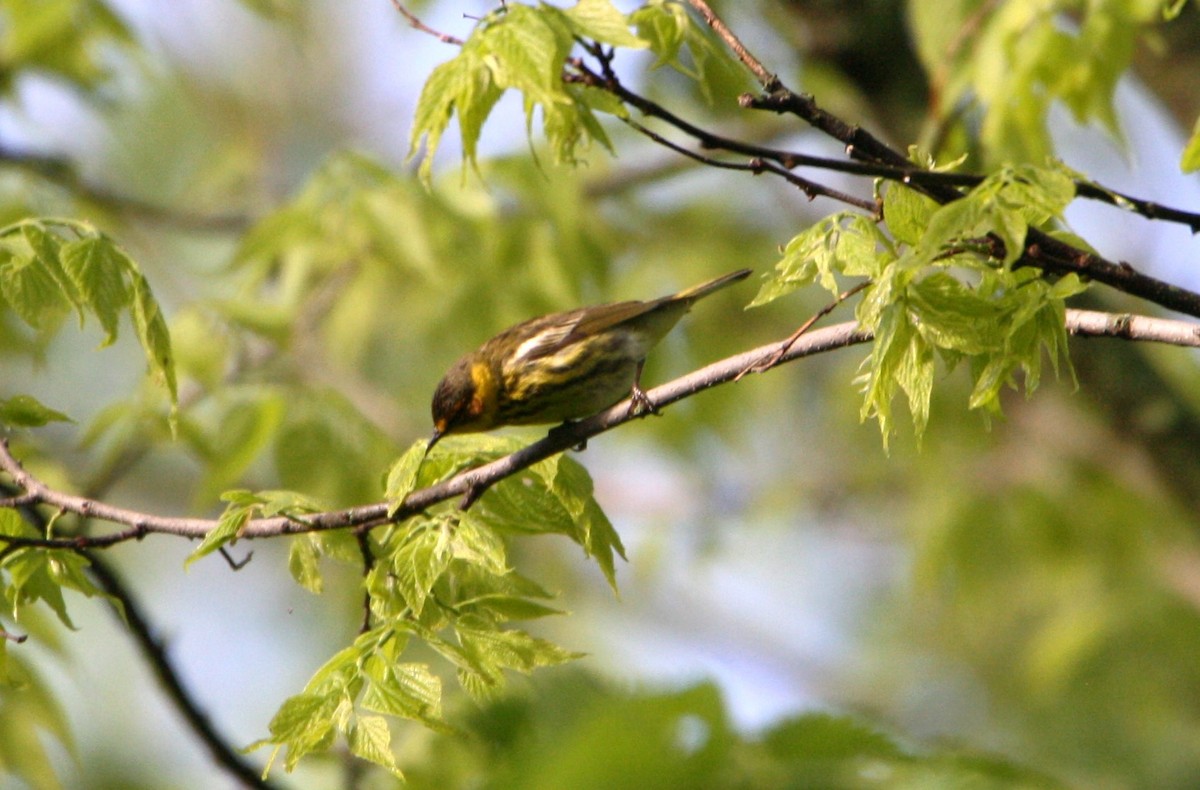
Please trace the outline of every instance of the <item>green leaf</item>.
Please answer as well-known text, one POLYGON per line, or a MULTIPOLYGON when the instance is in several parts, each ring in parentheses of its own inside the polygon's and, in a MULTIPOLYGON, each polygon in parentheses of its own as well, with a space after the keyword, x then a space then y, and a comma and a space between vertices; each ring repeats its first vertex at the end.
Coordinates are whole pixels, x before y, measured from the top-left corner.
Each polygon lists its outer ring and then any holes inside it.
MULTIPOLYGON (((314 498, 298 492, 287 490, 269 489, 255 492, 252 497, 253 503, 259 506, 260 515, 265 518, 283 515, 302 521, 304 515, 321 512, 330 509, 323 503, 318 501, 314 498)), ((250 497, 242 504, 251 504, 250 497)), ((232 492, 236 495, 241 495, 241 492, 232 492)))
POLYGON ((422 521, 411 526, 400 547, 390 557, 391 568, 401 596, 414 615, 420 616, 433 586, 449 566, 451 557, 448 530, 441 528, 441 523, 422 521))
POLYGON ((185 568, 189 567, 194 562, 210 554, 229 543, 236 541, 245 525, 253 516, 258 505, 236 504, 231 502, 221 516, 216 527, 209 531, 199 546, 193 551, 185 561, 185 568))
POLYGON ((451 550, 454 558, 480 567, 495 575, 503 575, 509 572, 504 542, 486 522, 473 516, 472 509, 461 513, 451 541, 451 550))
POLYGON ((494 594, 462 600, 457 605, 460 610, 483 614, 497 622, 519 621, 537 619, 548 616, 564 614, 563 610, 552 607, 524 597, 509 595, 494 594))
POLYGON ((336 696, 325 694, 303 693, 287 699, 269 723, 268 728, 274 740, 279 743, 318 742, 325 738, 332 725, 328 718, 336 704, 336 696))
POLYGON ((154 297, 149 284, 141 273, 135 271, 130 274, 134 325, 135 331, 144 350, 150 371, 154 377, 167 390, 172 408, 172 424, 178 405, 177 384, 168 328, 158 303, 154 297))
POLYGON ((1005 244, 1004 265, 1010 265, 1022 254, 1028 227, 1042 225, 1060 217, 1075 195, 1073 174, 1058 163, 1043 167, 1025 165, 1002 168, 989 176, 962 198, 938 208, 931 216, 916 251, 921 261, 932 262, 949 249, 993 233, 1005 244))
POLYGON ((540 667, 557 665, 583 657, 584 654, 568 651, 546 640, 537 638, 519 630, 499 630, 489 627, 474 627, 463 617, 454 627, 461 646, 483 669, 484 674, 497 681, 501 679, 503 670, 510 669, 526 674, 540 667))
POLYGON ((615 572, 615 556, 626 559, 625 550, 617 532, 594 498, 592 480, 582 465, 564 455, 560 455, 541 463, 538 467, 546 466, 551 475, 546 481, 558 496, 574 523, 578 540, 587 555, 595 558, 613 591, 617 591, 615 572))
POLYGON ((1190 173, 1200 169, 1200 117, 1198 117, 1193 127, 1192 134, 1185 146, 1181 155, 1180 166, 1182 172, 1186 173, 1190 173))
POLYGON ((399 780, 404 778, 396 765, 394 756, 391 749, 391 734, 386 720, 379 716, 358 716, 353 727, 350 729, 348 743, 352 754, 384 768, 399 780))
MULTIPOLYGON (((64 572, 61 556, 64 552, 57 550, 46 550, 23 548, 13 552, 3 559, 3 568, 9 572, 10 585, 5 592, 11 606, 11 614, 14 620, 18 619, 21 608, 40 601, 49 606, 62 624, 73 631, 75 627, 68 613, 64 596, 62 576, 64 572)), ((6 522, 12 518, 21 519, 14 511, 5 510, 0 512, 6 522)), ((0 527, 10 534, 14 526, 0 522, 0 527)), ((34 531, 25 534, 32 537, 38 534, 34 531)))
POLYGON ((500 88, 517 88, 524 96, 527 117, 531 115, 533 105, 546 105, 568 101, 561 82, 561 71, 564 60, 572 44, 569 30, 559 26, 557 16, 562 13, 551 7, 536 9, 522 5, 513 5, 499 22, 483 28, 479 41, 486 55, 492 56, 487 65, 500 88))
POLYGON ((651 50, 656 56, 655 68, 665 65, 669 65, 687 74, 679 60, 679 53, 685 41, 691 22, 686 10, 680 3, 652 0, 632 13, 630 20, 636 27, 639 39, 647 42, 651 50))
POLYGON ((311 534, 294 536, 289 545, 288 566, 289 571, 296 582, 313 594, 320 594, 323 590, 323 581, 318 564, 319 553, 311 534))
POLYGON ((254 745, 287 746, 288 752, 285 768, 290 771, 305 754, 329 749, 335 734, 342 733, 354 754, 397 772, 390 744, 390 731, 386 720, 380 716, 362 714, 362 710, 416 720, 431 728, 445 732, 450 731, 441 717, 441 681, 424 665, 397 661, 408 640, 408 631, 418 627, 409 620, 401 631, 381 626, 359 635, 352 645, 338 652, 316 672, 301 694, 289 698, 272 719, 269 738, 254 745))
POLYGON ((871 220, 859 214, 844 212, 826 218, 797 235, 786 245, 783 257, 748 307, 759 307, 819 279, 822 286, 836 296, 842 292, 835 275, 874 277, 889 262, 895 258, 889 241, 871 220))
POLYGON ((692 18, 682 4, 673 0, 651 0, 630 15, 630 22, 636 27, 639 39, 646 41, 656 56, 655 68, 666 65, 696 81, 706 100, 712 103, 716 94, 736 94, 748 85, 747 72, 734 58, 724 44, 716 39, 709 29, 692 18), (686 62, 682 56, 685 51, 691 62, 686 62))
POLYGON ((362 705, 365 709, 380 713, 441 725, 441 710, 442 688, 441 680, 431 672, 427 665, 416 663, 402 663, 394 666, 388 666, 380 677, 367 684, 362 697, 362 705))
POLYGON ((33 329, 46 330, 53 326, 70 307, 70 303, 60 284, 56 281, 49 269, 32 254, 13 256, 0 264, 0 293, 20 318, 33 329))
MULTIPOLYGON (((8 508, 0 508, 0 534, 15 537, 39 537, 38 531, 19 514, 17 510, 8 508)), ((0 566, 7 561, 7 557, 1 557, 0 566)), ((20 552, 14 552, 10 557, 20 552)))
POLYGON ((419 471, 428 451, 429 440, 420 440, 411 445, 400 458, 392 466, 388 473, 386 481, 385 496, 389 503, 388 516, 392 517, 403 504, 405 498, 416 489, 419 471))
MULTIPOLYGON (((82 302, 79 294, 62 266, 61 252, 64 246, 62 237, 50 229, 48 221, 32 219, 19 222, 20 236, 39 263, 60 287, 64 297, 79 309, 82 302)), ((77 232, 87 230, 85 226, 72 226, 77 232)))
POLYGON ((440 146, 440 142, 457 106, 463 131, 464 160, 474 165, 476 147, 482 125, 495 101, 495 97, 488 101, 491 73, 486 70, 474 47, 464 47, 458 56, 434 68, 424 86, 418 100, 410 133, 409 161, 416 155, 423 140, 426 149, 418 172, 422 180, 429 182, 432 170, 432 160, 440 146), (463 113, 469 113, 469 122, 463 117, 463 113))
POLYGON ((937 202, 907 186, 894 182, 889 182, 884 191, 883 214, 888 229, 897 240, 905 244, 912 245, 919 243, 932 216, 938 209, 937 202))
POLYGON ((903 305, 893 304, 883 312, 881 321, 875 331, 876 337, 864 379, 864 401, 860 417, 864 420, 873 417, 879 423, 885 449, 894 430, 891 409, 891 404, 898 390, 903 390, 907 396, 917 436, 920 437, 927 422, 934 370, 932 350, 911 322, 903 305))
POLYGON ((45 406, 29 395, 18 395, 8 399, 0 399, 0 424, 16 427, 41 427, 50 422, 73 422, 70 417, 60 412, 45 406))
MULTIPOLYGON (((619 98, 608 91, 588 85, 571 85, 567 87, 572 96, 587 107, 623 119, 628 119, 630 115, 628 108, 619 98)), ((606 133, 592 114, 581 110, 581 115, 593 137, 601 141, 609 150, 613 150, 606 133)))
POLYGON ((606 0, 586 0, 567 12, 550 6, 508 5, 506 13, 491 15, 482 20, 455 58, 436 67, 422 90, 410 135, 409 159, 416 155, 423 140, 426 151, 418 173, 427 183, 431 173, 431 161, 454 114, 458 114, 463 146, 463 165, 477 166, 476 153, 481 127, 504 91, 513 88, 522 94, 527 130, 531 132, 536 112, 541 109, 544 133, 557 162, 576 163, 578 150, 594 141, 611 148, 610 141, 592 111, 594 107, 620 116, 624 111, 619 102, 599 98, 562 83, 563 64, 574 44, 573 35, 594 35, 604 41, 619 40, 629 47, 643 44, 629 32, 627 23, 606 0))
POLYGON ((63 269, 80 294, 82 301, 93 311, 106 334, 104 346, 109 345, 117 339, 119 313, 129 304, 130 296, 124 277, 129 268, 129 261, 107 238, 93 236, 80 239, 64 244, 60 254, 63 269))
POLYGON ((565 15, 570 22, 573 32, 582 37, 617 46, 631 48, 645 48, 650 44, 630 32, 629 23, 621 12, 613 6, 610 0, 579 0, 575 6, 565 11, 565 15))
POLYGON ((614 555, 624 556, 624 550, 619 537, 593 497, 591 479, 580 464, 562 455, 534 464, 524 473, 507 479, 490 488, 474 507, 474 516, 494 529, 522 533, 554 533, 566 535, 581 545, 588 556, 594 557, 610 584, 616 589, 614 555))

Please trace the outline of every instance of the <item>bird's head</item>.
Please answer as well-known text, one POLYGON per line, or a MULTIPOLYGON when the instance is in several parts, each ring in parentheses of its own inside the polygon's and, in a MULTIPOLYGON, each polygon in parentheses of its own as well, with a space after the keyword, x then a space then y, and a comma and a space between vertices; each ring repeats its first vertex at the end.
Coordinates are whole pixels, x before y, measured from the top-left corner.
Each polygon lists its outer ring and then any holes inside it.
POLYGON ((488 430, 494 426, 497 394, 496 376, 491 367, 471 354, 454 363, 435 390, 432 405, 434 431, 428 446, 432 447, 441 437, 453 433, 465 433, 488 430))

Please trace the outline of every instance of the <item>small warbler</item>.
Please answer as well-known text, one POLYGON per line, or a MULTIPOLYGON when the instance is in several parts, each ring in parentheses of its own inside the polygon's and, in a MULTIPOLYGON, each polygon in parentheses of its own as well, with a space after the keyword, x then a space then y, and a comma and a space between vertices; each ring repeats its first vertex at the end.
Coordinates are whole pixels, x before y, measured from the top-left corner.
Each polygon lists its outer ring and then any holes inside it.
POLYGON ((695 301, 748 276, 752 272, 745 268, 674 294, 650 301, 628 301, 581 308, 535 318, 508 328, 456 362, 439 383, 432 401, 434 429, 428 448, 446 434, 484 431, 503 426, 561 422, 590 416, 612 405, 628 395, 632 398, 631 409, 638 405, 653 408, 638 384, 646 353, 663 338, 695 301))

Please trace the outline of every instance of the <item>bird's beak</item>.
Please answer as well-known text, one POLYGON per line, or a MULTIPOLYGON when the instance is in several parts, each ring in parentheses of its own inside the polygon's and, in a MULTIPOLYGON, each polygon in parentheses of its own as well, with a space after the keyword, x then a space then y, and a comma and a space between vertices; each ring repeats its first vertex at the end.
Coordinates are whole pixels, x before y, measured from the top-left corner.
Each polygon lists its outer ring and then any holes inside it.
POLYGON ((444 426, 440 425, 435 426, 435 429, 430 438, 425 449, 426 455, 440 439, 445 435, 444 426))

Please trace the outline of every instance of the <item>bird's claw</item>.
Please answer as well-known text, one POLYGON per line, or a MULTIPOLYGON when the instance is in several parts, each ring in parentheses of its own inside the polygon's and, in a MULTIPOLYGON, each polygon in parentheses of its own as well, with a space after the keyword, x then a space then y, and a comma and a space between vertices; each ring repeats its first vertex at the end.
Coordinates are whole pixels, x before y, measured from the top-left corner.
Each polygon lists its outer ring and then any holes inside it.
POLYGON ((661 412, 644 391, 636 383, 631 390, 629 408, 627 414, 629 417, 649 415, 661 416, 661 412))

